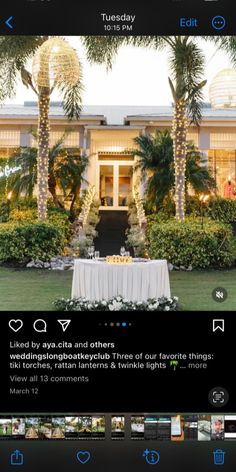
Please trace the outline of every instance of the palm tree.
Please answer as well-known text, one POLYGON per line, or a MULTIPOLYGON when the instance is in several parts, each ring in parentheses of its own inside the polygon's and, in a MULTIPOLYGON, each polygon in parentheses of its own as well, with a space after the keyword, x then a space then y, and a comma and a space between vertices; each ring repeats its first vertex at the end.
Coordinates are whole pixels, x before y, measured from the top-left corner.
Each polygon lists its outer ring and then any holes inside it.
MULTIPOLYGON (((83 174, 88 164, 88 155, 81 154, 80 150, 74 150, 74 153, 69 153, 64 147, 66 132, 49 150, 48 183, 48 188, 53 200, 55 206, 59 208, 64 208, 64 203, 68 196, 71 196, 70 212, 72 213, 75 203, 79 196, 82 183, 84 182, 83 174), (64 195, 63 201, 57 195, 57 188, 61 189, 64 195)), ((22 194, 28 197, 32 197, 37 181, 37 163, 38 149, 34 147, 29 148, 22 148, 9 159, 8 163, 21 168, 21 171, 11 175, 8 179, 8 189, 12 191, 12 198, 17 198, 22 194)))
POLYGON ((216 186, 216 182, 214 178, 209 171, 204 163, 201 153, 196 148, 193 143, 189 142, 187 144, 186 176, 186 194, 187 192, 189 184, 196 194, 206 194, 214 191, 216 186))
POLYGON ((71 202, 70 207, 70 211, 72 218, 74 215, 74 207, 77 200, 79 199, 82 183, 88 183, 83 176, 86 169, 88 165, 89 158, 86 154, 82 154, 78 156, 74 156, 68 155, 63 159, 61 161, 55 173, 60 182, 60 185, 64 192, 65 198, 66 199, 70 198, 71 202))
POLYGON ((185 213, 185 180, 186 158, 186 142, 188 122, 193 122, 197 124, 201 118, 201 112, 202 90, 206 82, 203 78, 204 68, 204 58, 203 54, 198 46, 198 41, 197 37, 183 36, 142 36, 134 37, 135 36, 124 37, 110 36, 106 37, 98 36, 94 37, 84 37, 83 42, 86 48, 88 59, 93 62, 106 63, 108 67, 112 67, 112 62, 120 47, 127 44, 142 47, 153 48, 157 50, 168 49, 170 53, 170 61, 171 77, 169 80, 174 102, 174 116, 173 125, 174 147, 175 179, 175 194, 176 216, 177 220, 183 220, 185 213))
POLYGON ((173 140, 168 130, 163 131, 165 132, 156 131, 154 135, 149 134, 141 135, 133 139, 137 147, 131 150, 132 155, 139 158, 134 170, 136 171, 140 170, 141 174, 141 177, 145 184, 146 193, 148 206, 158 208, 162 203, 166 195, 168 195, 174 186, 173 140))
MULTIPOLYGON (((137 165, 135 166, 135 170, 140 169, 142 177, 146 184, 146 192, 148 205, 151 209, 153 206, 157 209, 161 207, 166 196, 170 195, 174 189, 175 182, 174 171, 174 144, 170 131, 166 129, 165 131, 158 130, 153 134, 140 135, 133 140, 137 147, 131 151, 132 155, 139 158, 137 165)), ((215 186, 215 181, 206 168, 202 166, 201 154, 190 141, 186 146, 186 168, 185 193, 187 195, 189 184, 196 193, 209 193, 215 186)))
MULTIPOLYGON (((49 138, 50 131, 49 120, 50 96, 56 87, 61 94, 64 110, 69 119, 78 118, 81 110, 81 102, 82 84, 81 67, 77 56, 78 65, 76 74, 71 73, 73 80, 68 80, 68 75, 62 73, 63 71, 58 60, 55 68, 56 72, 51 82, 50 68, 53 61, 53 55, 56 54, 56 48, 51 48, 46 64, 45 63, 45 47, 51 39, 47 36, 0 36, 0 101, 3 101, 14 96, 19 77, 20 77, 24 85, 34 91, 37 96, 39 109, 38 133, 37 169, 38 197, 38 216, 40 220, 46 219, 48 191, 48 172, 49 138), (34 75, 27 70, 27 63, 37 55, 39 63, 38 73, 34 75)), ((71 49, 73 51, 75 63, 75 52, 71 49)))

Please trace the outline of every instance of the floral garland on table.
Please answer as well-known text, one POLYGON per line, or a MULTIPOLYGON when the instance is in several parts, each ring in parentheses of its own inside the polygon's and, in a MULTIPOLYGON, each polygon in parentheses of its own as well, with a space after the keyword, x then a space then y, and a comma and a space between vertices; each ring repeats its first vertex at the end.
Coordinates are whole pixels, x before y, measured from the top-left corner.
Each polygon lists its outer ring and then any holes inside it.
POLYGON ((132 302, 125 299, 119 296, 117 296, 108 301, 104 300, 100 301, 90 301, 85 298, 69 299, 61 298, 57 300, 53 303, 57 311, 178 311, 178 297, 174 297, 170 298, 164 297, 157 299, 150 299, 146 301, 141 302, 132 302))

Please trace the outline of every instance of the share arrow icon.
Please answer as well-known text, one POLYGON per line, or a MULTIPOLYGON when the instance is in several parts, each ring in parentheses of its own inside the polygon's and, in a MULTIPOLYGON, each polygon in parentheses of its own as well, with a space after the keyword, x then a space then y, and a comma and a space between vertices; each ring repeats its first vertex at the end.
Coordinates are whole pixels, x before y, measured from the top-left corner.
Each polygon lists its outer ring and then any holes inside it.
POLYGON ((72 321, 68 319, 66 320, 59 319, 57 320, 60 325, 61 325, 63 332, 65 332, 70 324, 71 322, 72 321))

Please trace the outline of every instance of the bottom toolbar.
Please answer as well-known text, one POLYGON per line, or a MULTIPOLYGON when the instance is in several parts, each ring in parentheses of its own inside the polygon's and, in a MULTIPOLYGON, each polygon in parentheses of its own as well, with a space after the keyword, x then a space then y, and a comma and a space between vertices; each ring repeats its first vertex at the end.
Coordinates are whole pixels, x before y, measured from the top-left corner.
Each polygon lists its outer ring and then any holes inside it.
POLYGON ((66 442, 24 442, 18 443, 10 441, 0 443, 0 461, 2 470, 6 471, 11 470, 16 466, 28 472, 53 469, 59 472, 79 470, 79 467, 86 467, 88 471, 92 471, 117 472, 121 470, 133 470, 137 472, 147 470, 147 466, 156 466, 158 470, 166 472, 175 470, 199 472, 200 469, 209 471, 215 470, 215 465, 222 466, 228 472, 235 470, 236 456, 235 443, 230 442, 226 444, 220 441, 214 446, 210 443, 180 443, 175 445, 171 443, 156 443, 152 441, 145 444, 131 441, 123 442, 115 441, 108 446, 106 442, 89 442, 84 443, 66 442))

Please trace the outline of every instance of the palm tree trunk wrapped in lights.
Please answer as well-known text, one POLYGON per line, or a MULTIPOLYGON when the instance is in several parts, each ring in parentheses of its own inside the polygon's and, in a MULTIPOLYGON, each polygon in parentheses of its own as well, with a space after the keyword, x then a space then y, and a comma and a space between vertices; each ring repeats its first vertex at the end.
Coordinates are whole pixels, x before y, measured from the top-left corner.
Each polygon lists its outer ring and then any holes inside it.
POLYGON ((50 101, 50 89, 47 87, 39 87, 39 109, 38 132, 38 148, 37 171, 37 184, 38 190, 37 194, 38 204, 38 216, 39 220, 44 220, 47 215, 48 184, 49 151, 50 129, 49 117, 50 101))
POLYGON ((33 75, 34 81, 38 89, 39 103, 38 149, 38 216, 40 221, 46 219, 47 213, 48 185, 49 137, 50 139, 49 120, 50 98, 52 91, 56 88, 63 91, 68 85, 72 88, 67 92, 71 93, 74 87, 78 86, 81 78, 80 64, 76 53, 72 47, 63 39, 59 38, 51 38, 41 45, 36 52, 33 62, 33 75))
POLYGON ((38 176, 37 180, 38 186, 38 216, 40 220, 44 220, 47 215, 46 211, 47 207, 48 190, 49 138, 50 133, 49 124, 49 115, 50 97, 53 91, 57 89, 62 97, 62 101, 65 114, 69 119, 78 119, 81 111, 82 97, 82 80, 81 65, 76 52, 67 41, 59 37, 35 36, 0 36, 0 101, 4 101, 8 98, 12 98, 15 94, 19 76, 26 87, 31 89, 36 95, 39 102, 38 147, 38 176), (33 60, 33 70, 31 74, 27 69, 28 63, 33 60))
MULTIPOLYGON (((130 150, 132 156, 138 158, 133 171, 140 171, 141 181, 145 181, 145 193, 146 207, 149 212, 158 212, 165 204, 165 199, 169 200, 170 205, 169 211, 172 215, 172 194, 179 182, 175 186, 175 176, 183 174, 185 178, 181 178, 181 190, 182 191, 182 182, 185 181, 185 195, 188 195, 188 187, 190 186, 196 194, 202 193, 207 194, 215 188, 215 179, 211 176, 211 172, 201 165, 201 161, 202 157, 200 152, 192 143, 188 142, 185 149, 185 129, 184 124, 186 124, 183 117, 186 110, 182 109, 183 129, 180 131, 180 116, 178 116, 177 125, 175 120, 172 132, 168 129, 163 131, 157 130, 153 133, 137 136, 134 140, 136 147, 130 150), (174 137, 179 150, 184 149, 186 152, 186 167, 184 163, 183 153, 178 151, 177 159, 180 163, 174 167, 174 137), (175 167, 179 170, 175 173, 175 167)), ((183 195, 181 194, 181 203, 183 195)))
POLYGON ((174 151, 175 175, 175 195, 176 215, 176 219, 180 221, 184 219, 185 213, 185 178, 186 172, 187 132, 186 105, 185 100, 180 100, 175 103, 174 119, 172 129, 173 133, 174 151))
POLYGON ((175 186, 176 218, 181 221, 184 220, 185 210, 185 172, 187 125, 187 117, 190 118, 189 122, 193 122, 196 126, 201 118, 202 89, 206 83, 202 78, 204 71, 204 56, 198 45, 198 38, 189 36, 131 36, 127 37, 121 36, 112 36, 106 37, 100 36, 86 37, 82 38, 87 51, 87 57, 91 62, 104 63, 111 68, 113 59, 117 54, 120 47, 127 44, 139 47, 143 47, 152 48, 156 50, 161 50, 165 48, 170 51, 169 60, 172 81, 169 79, 171 89, 174 100, 175 112, 173 128, 175 151, 175 186))

